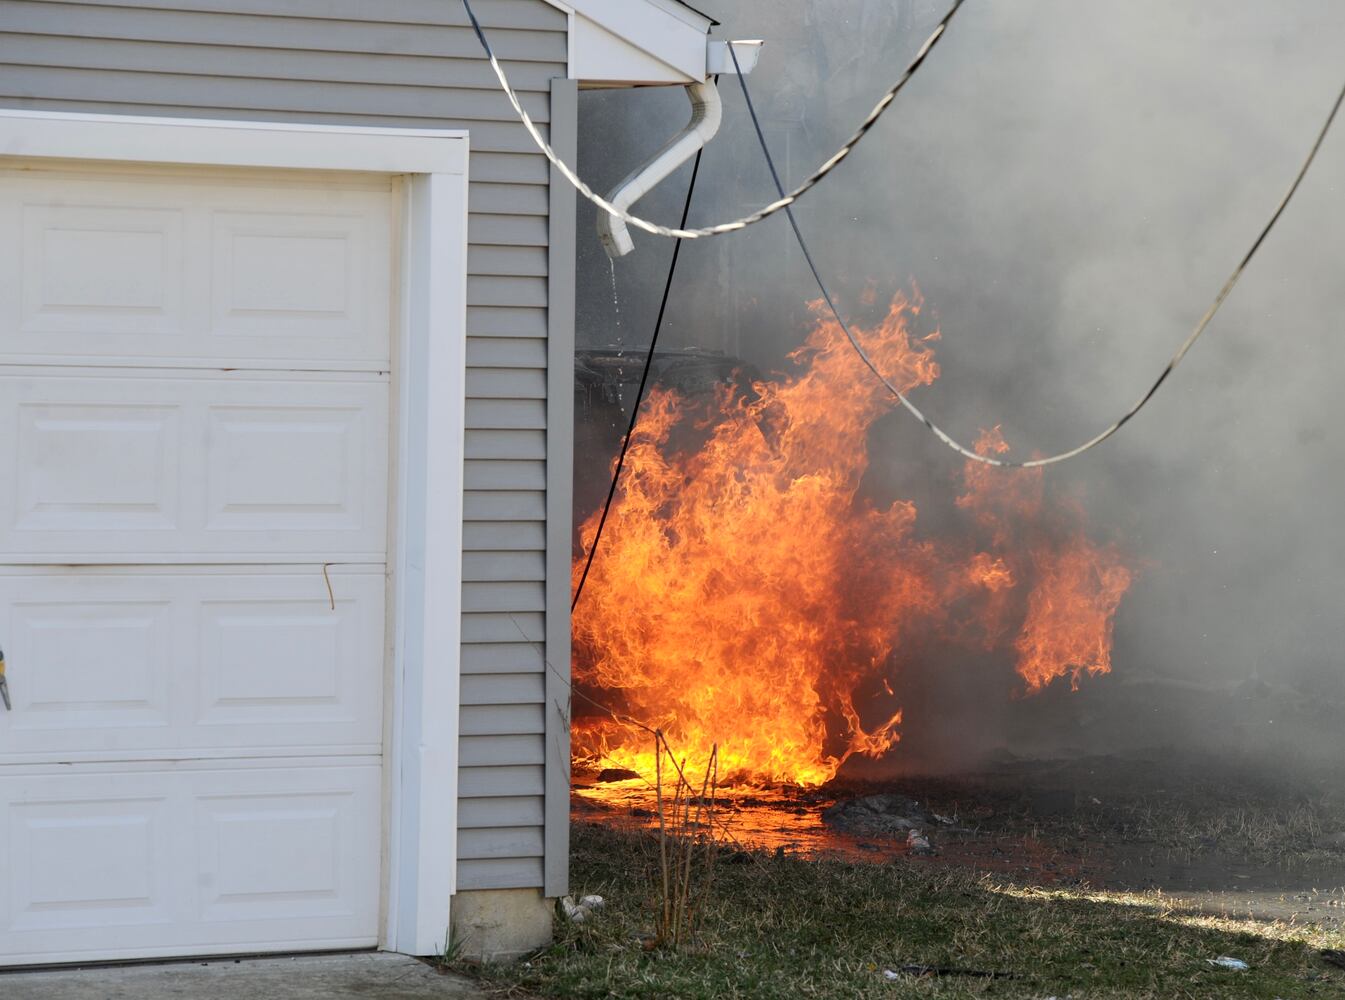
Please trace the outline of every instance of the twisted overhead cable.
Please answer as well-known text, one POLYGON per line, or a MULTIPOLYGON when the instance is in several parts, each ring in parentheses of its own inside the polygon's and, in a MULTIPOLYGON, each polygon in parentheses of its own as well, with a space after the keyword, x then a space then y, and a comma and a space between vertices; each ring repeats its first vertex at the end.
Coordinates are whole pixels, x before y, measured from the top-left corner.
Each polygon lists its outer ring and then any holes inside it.
MULTIPOLYGON (((628 213, 597 194, 556 153, 527 114, 499 62, 468 0, 461 1, 478 39, 503 90, 517 115, 537 146, 564 177, 585 197, 601 209, 646 232, 671 238, 692 239, 711 237, 741 230, 789 207, 845 160, 876 123, 916 72, 944 34, 946 27, 966 0, 955 0, 898 79, 882 97, 849 140, 798 187, 787 194, 781 187, 778 200, 749 215, 732 221, 697 229, 667 227, 628 213)), ((731 42, 728 46, 737 67, 737 57, 731 42)))
MULTIPOLYGON (((1152 385, 1121 417, 1100 433, 1075 448, 1046 457, 1023 461, 1008 460, 980 454, 958 442, 932 421, 899 389, 884 375, 858 340, 843 317, 811 253, 791 208, 786 206, 785 210, 805 259, 832 314, 852 347, 866 366, 911 414, 946 445, 966 458, 986 465, 1008 468, 1033 468, 1056 464, 1081 455, 1109 439, 1143 409, 1181 362, 1209 325, 1251 261, 1287 208, 1315 159, 1345 99, 1345 86, 1343 86, 1313 144, 1287 191, 1266 223, 1222 287, 1213 302, 1152 385)), ((745 78, 739 73, 738 79, 762 150, 777 190, 783 193, 783 185, 751 98, 745 78)), ((736 66, 737 57, 730 45, 729 49, 736 66)))

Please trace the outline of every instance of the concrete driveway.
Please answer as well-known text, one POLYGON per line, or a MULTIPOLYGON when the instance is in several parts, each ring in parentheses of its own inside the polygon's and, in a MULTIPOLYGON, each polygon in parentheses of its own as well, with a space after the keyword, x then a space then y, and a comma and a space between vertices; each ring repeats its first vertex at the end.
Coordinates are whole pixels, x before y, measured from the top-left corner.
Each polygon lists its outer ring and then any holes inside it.
POLYGON ((188 962, 0 973, 0 996, 7 1000, 357 1000, 483 1000, 485 994, 468 978, 441 974, 425 964, 406 956, 372 952, 351 954, 233 959, 204 959, 188 962))

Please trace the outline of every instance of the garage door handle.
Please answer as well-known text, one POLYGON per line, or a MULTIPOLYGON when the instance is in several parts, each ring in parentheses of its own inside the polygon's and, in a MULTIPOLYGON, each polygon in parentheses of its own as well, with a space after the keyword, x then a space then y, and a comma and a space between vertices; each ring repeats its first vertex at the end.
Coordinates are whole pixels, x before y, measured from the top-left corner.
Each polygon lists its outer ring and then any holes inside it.
POLYGON ((7 681, 5 675, 5 664, 3 651, 0 651, 0 697, 3 701, 4 707, 6 711, 12 710, 11 700, 7 681))

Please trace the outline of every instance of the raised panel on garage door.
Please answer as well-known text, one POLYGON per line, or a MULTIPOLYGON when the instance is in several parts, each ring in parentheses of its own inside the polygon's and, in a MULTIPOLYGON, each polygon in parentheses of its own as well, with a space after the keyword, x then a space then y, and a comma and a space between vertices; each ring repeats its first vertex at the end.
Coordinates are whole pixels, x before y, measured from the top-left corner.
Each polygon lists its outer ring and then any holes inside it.
POLYGON ((0 328, 0 350, 13 362, 34 364, 109 359, 180 365, 227 362, 238 367, 388 368, 394 212, 390 180, 349 178, 339 182, 257 181, 240 174, 161 172, 137 175, 106 169, 76 173, 0 171, 0 328))
POLYGON ((89 765, 79 771, 10 766, 0 773, 0 965, 266 950, 371 946, 377 942, 381 769, 377 761, 319 759, 295 764, 250 761, 212 768, 199 762, 89 765))
POLYGON ((79 571, 46 568, 0 572, 0 620, 14 710, 0 721, 0 762, 103 757, 310 753, 325 751, 379 753, 381 748, 384 630, 384 573, 382 568, 312 567, 287 569, 115 568, 79 571))
POLYGON ((0 473, 14 488, 0 492, 0 549, 19 562, 163 562, 384 561, 386 548, 388 385, 376 376, 264 377, 253 374, 68 374, 51 368, 0 373, 0 473))

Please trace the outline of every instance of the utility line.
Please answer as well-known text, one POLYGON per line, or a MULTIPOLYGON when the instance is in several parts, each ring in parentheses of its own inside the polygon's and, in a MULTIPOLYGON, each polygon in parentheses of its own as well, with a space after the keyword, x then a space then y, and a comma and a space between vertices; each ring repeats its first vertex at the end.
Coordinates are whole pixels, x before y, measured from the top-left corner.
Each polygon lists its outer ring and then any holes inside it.
MULTIPOLYGON (((526 112, 500 64, 468 0, 461 1, 478 39, 503 90, 517 115, 537 146, 564 177, 585 197, 603 210, 646 232, 676 239, 694 239, 736 232, 765 219, 790 206, 844 161, 876 123, 916 72, 942 37, 948 25, 966 0, 955 0, 898 79, 882 97, 849 140, 800 185, 787 195, 781 187, 778 200, 749 215, 732 221, 697 229, 686 229, 684 219, 680 228, 669 228, 634 215, 614 205, 596 193, 563 161, 546 140, 526 112)), ((728 48, 737 67, 737 57, 730 42, 728 48)))
MULTIPOLYGON (((676 238, 650 345, 646 357, 636 397, 632 406, 630 418, 614 470, 610 486, 593 541, 590 546, 583 571, 572 599, 571 612, 575 610, 591 570, 618 486, 652 368, 656 347, 662 327, 683 242, 683 238, 676 238)), ((681 218, 681 225, 685 228, 704 149, 696 152, 681 218)))
MULTIPOLYGON (((809 249, 791 207, 785 210, 805 259, 832 314, 860 359, 905 408, 945 444, 966 458, 986 465, 1008 468, 1036 468, 1060 463, 1085 453, 1112 437, 1150 401, 1207 328, 1251 261, 1287 208, 1315 159, 1345 99, 1345 85, 1341 90, 1311 148, 1288 189, 1271 216, 1220 290, 1213 302, 1152 385, 1120 418, 1100 433, 1075 448, 1047 457, 1024 461, 1007 460, 979 454, 958 442, 933 422, 884 375, 854 335, 838 308, 809 249)), ((745 78, 739 71, 738 78, 756 134, 777 190, 783 193, 784 188, 752 101, 745 78)), ((737 56, 730 45, 729 50, 737 69, 737 56)))

